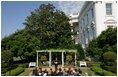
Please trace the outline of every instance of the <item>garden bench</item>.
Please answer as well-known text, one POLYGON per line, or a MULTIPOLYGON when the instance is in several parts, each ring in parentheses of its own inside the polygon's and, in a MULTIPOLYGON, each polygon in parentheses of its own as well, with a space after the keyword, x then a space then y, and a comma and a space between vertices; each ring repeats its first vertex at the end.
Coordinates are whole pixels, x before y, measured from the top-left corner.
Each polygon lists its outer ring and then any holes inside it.
POLYGON ((87 66, 86 62, 80 62, 80 67, 83 66, 87 67, 87 66))
POLYGON ((32 66, 36 67, 34 66, 36 66, 36 62, 30 62, 29 64, 29 68, 32 66))

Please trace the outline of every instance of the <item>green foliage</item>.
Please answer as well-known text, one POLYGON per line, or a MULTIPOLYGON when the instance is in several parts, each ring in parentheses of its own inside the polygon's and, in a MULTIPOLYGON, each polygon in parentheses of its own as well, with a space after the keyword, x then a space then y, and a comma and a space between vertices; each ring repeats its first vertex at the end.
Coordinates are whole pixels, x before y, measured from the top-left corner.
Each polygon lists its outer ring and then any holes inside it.
POLYGON ((117 58, 117 56, 115 52, 107 52, 103 54, 104 61, 114 62, 117 58))
POLYGON ((95 66, 100 67, 101 62, 95 62, 87 61, 88 68, 89 67, 95 66))
POLYGON ((108 45, 110 44, 106 44, 102 49, 103 53, 110 51, 114 51, 113 50, 111 46, 108 45))
POLYGON ((15 57, 16 57, 20 56, 21 60, 24 58, 30 61, 31 60, 35 60, 36 53, 37 52, 35 51, 40 49, 40 40, 36 37, 32 35, 27 33, 26 29, 22 29, 24 30, 20 30, 9 36, 2 39, 1 44, 1 46, 3 50, 7 49, 11 51, 11 53, 12 51, 15 57))
POLYGON ((116 74, 108 71, 104 71, 104 76, 118 76, 116 74))
POLYGON ((2 62, 7 62, 8 64, 9 60, 11 60, 13 57, 13 53, 11 51, 7 50, 3 51, 1 53, 1 58, 2 62))
POLYGON ((117 53, 117 44, 116 44, 112 46, 113 51, 116 53, 117 53))
POLYGON ((47 57, 45 56, 41 56, 41 61, 46 61, 47 59, 47 57))
POLYGON ((66 57, 66 61, 72 61, 72 56, 71 55, 67 55, 66 57))
POLYGON ((10 60, 14 59, 13 58, 13 53, 12 52, 8 50, 5 50, 1 52, 1 73, 4 73, 8 71, 9 70, 10 60))
POLYGON ((24 68, 20 67, 17 68, 12 70, 7 72, 7 73, 4 74, 7 76, 16 76, 23 72, 24 72, 24 68), (11 72, 11 75, 9 75, 9 72, 11 72))
POLYGON ((19 65, 19 67, 28 68, 29 67, 29 63, 26 63, 19 65))
POLYGON ((42 66, 42 65, 41 61, 38 61, 38 65, 42 66))
POLYGON ((98 43, 98 47, 101 48, 102 48, 107 44, 109 44, 109 46, 112 46, 116 44, 117 42, 117 28, 110 28, 112 27, 109 28, 101 33, 98 37, 97 39, 98 43), (111 41, 112 41, 112 42, 111 43, 111 41))
POLYGON ((91 70, 95 72, 95 73, 100 75, 103 76, 103 75, 106 76, 116 76, 116 74, 109 71, 103 70, 103 69, 99 67, 94 66, 90 68, 92 69, 91 70))
POLYGON ((117 53, 117 28, 110 28, 112 27, 109 28, 101 33, 97 38, 92 40, 93 41, 90 41, 88 46, 86 50, 86 52, 87 56, 88 56, 96 60, 102 60, 103 57, 101 56, 106 52, 111 51, 117 53))
POLYGON ((101 53, 102 55, 102 51, 99 47, 98 49, 98 44, 97 46, 98 43, 96 39, 92 39, 94 40, 90 41, 88 47, 87 46, 86 52, 87 56, 89 56, 97 60, 99 60, 101 53))
POLYGON ((103 54, 104 64, 103 62, 103 67, 104 69, 112 72, 117 73, 117 62, 114 61, 117 60, 117 56, 115 52, 107 52, 103 54))
POLYGON ((75 45, 75 46, 78 52, 77 53, 77 60, 81 60, 85 58, 85 54, 83 49, 81 45, 82 44, 79 44, 75 45))
POLYGON ((59 48, 64 49, 69 49, 74 43, 71 37, 72 34, 71 29, 71 25, 69 23, 69 18, 64 14, 65 13, 56 9, 55 8, 52 4, 46 4, 48 5, 42 4, 37 10, 36 8, 34 12, 31 12, 31 15, 26 18, 26 22, 23 24, 25 25, 27 30, 28 30, 28 32, 39 38, 41 43, 40 46, 41 44, 41 49, 48 49, 52 48, 57 49, 59 48))
POLYGON ((117 65, 114 61, 114 65, 113 63, 112 66, 108 66, 104 65, 103 68, 108 71, 110 71, 114 73, 117 73, 117 65))
POLYGON ((33 69, 24 69, 26 70, 17 76, 29 76, 30 73, 33 72, 33 69))
POLYGON ((90 68, 92 69, 91 70, 100 75, 103 75, 103 71, 102 68, 94 66, 90 68))

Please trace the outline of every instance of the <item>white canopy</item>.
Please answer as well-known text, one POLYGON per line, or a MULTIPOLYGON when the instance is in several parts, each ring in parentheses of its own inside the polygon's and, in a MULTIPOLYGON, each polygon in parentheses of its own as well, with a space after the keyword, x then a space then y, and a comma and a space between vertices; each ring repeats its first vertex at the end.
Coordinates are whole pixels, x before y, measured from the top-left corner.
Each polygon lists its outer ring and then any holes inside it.
POLYGON ((52 61, 52 57, 51 53, 54 52, 61 52, 62 54, 62 67, 64 67, 64 52, 74 52, 75 54, 75 67, 76 65, 76 54, 77 50, 39 50, 35 51, 37 52, 37 68, 38 66, 38 53, 41 52, 48 52, 49 54, 49 65, 51 68, 51 61, 52 63, 51 59, 52 61))

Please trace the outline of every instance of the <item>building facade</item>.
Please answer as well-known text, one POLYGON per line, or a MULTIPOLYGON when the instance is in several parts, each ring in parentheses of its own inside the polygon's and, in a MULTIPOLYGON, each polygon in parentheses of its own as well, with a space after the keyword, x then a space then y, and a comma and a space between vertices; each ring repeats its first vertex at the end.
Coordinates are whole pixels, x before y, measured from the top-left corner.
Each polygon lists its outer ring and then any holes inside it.
POLYGON ((78 27, 79 24, 78 19, 79 13, 75 13, 68 15, 68 16, 70 20, 70 22, 69 22, 73 28, 72 27, 71 32, 74 32, 75 34, 71 36, 75 43, 76 44, 80 43, 79 42, 79 36, 78 32, 79 26, 78 27))
POLYGON ((105 30, 109 27, 116 27, 117 25, 117 1, 105 1, 107 2, 103 1, 86 1, 83 6, 81 10, 80 11, 78 19, 79 25, 78 24, 79 30, 78 29, 79 33, 79 43, 81 43, 83 48, 85 48, 89 45, 88 44, 90 41, 91 40, 99 36, 103 30, 105 30))

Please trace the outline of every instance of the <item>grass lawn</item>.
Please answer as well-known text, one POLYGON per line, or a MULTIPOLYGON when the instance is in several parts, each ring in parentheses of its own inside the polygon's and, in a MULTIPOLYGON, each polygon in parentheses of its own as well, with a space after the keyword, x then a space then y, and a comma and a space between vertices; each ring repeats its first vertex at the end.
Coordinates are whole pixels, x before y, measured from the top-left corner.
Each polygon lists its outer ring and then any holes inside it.
POLYGON ((17 76, 29 76, 29 72, 30 73, 34 70, 32 69, 25 69, 25 71, 17 76))
POLYGON ((94 76, 100 76, 94 73, 94 72, 89 69, 81 69, 82 71, 82 75, 86 76, 85 75, 86 72, 91 75, 94 76))

